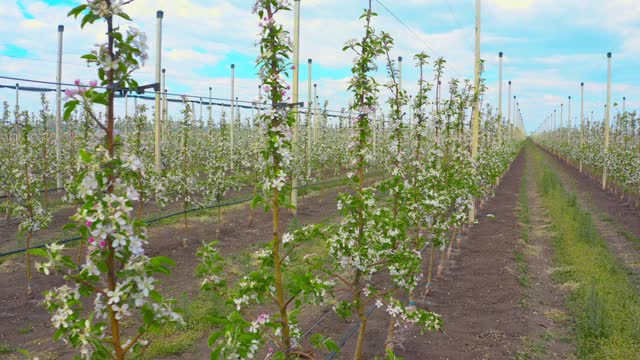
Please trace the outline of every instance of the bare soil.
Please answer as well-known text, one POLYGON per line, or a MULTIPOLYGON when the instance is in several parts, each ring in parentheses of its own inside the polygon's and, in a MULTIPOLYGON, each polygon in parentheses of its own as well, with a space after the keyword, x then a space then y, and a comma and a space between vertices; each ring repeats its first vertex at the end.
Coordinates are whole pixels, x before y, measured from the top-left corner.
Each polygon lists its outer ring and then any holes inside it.
MULTIPOLYGON (((520 338, 527 333, 528 321, 524 310, 516 304, 523 292, 519 286, 513 271, 514 265, 513 254, 519 234, 516 215, 517 195, 524 165, 524 160, 521 153, 494 196, 478 214, 479 223, 472 228, 462 242, 459 250, 442 278, 436 279, 432 293, 415 304, 442 315, 445 323, 442 332, 422 335, 415 329, 397 329, 396 354, 407 359, 434 359, 513 358, 521 343, 520 338), (487 214, 496 215, 492 220, 487 214)), ((385 342, 389 320, 383 309, 376 309, 367 320, 367 336, 363 358, 370 359, 383 356, 385 342)), ((343 339, 348 332, 352 330, 356 322, 337 319, 334 315, 329 315, 320 327, 319 332, 333 336, 337 340, 343 339)), ((355 334, 348 341, 338 359, 349 359, 355 348, 355 334)))
MULTIPOLYGON (((33 354, 41 354, 40 358, 61 359, 72 358, 73 351, 63 344, 52 340, 53 330, 50 320, 50 315, 40 303, 46 290, 64 284, 61 275, 45 276, 34 271, 32 283, 34 296, 28 299, 25 292, 26 271, 24 255, 5 257, 0 265, 0 345, 13 349, 18 348, 29 350, 33 354)), ((199 290, 199 281, 194 276, 194 269, 197 264, 196 251, 203 241, 208 242, 215 240, 216 219, 211 219, 196 221, 192 217, 187 235, 188 243, 186 249, 179 245, 185 235, 182 222, 178 221, 174 224, 160 225, 149 229, 149 244, 146 251, 149 256, 165 255, 170 257, 177 263, 170 276, 162 277, 162 291, 167 297, 196 296, 199 290)), ((235 255, 244 252, 258 244, 270 242, 271 224, 271 215, 259 209, 255 210, 254 226, 248 227, 249 212, 247 203, 224 209, 219 248, 223 256, 235 255)), ((303 224, 320 222, 336 211, 336 200, 338 191, 344 187, 330 189, 310 195, 299 201, 298 221, 303 224)), ((282 211, 281 226, 286 229, 293 216, 287 211, 282 211)), ((203 358, 204 354, 196 354, 194 358, 203 358)))
MULTIPOLYGON (((550 278, 552 254, 546 229, 547 221, 532 189, 533 180, 529 179, 529 192, 532 215, 530 245, 522 244, 518 214, 518 203, 521 180, 524 175, 525 157, 521 152, 503 179, 495 194, 477 214, 478 224, 469 229, 446 266, 444 276, 435 279, 431 293, 415 304, 440 314, 445 318, 443 331, 423 335, 415 329, 397 329, 396 354, 407 359, 514 359, 526 346, 526 339, 535 339, 548 329, 563 335, 562 313, 562 290, 552 286, 550 278), (519 284, 514 253, 526 252, 532 284, 528 289, 519 284)), ((34 274, 34 299, 27 299, 24 292, 25 270, 23 256, 6 258, 0 266, 0 345, 23 348, 39 354, 49 354, 51 359, 70 358, 72 353, 66 345, 53 342, 49 315, 39 303, 45 290, 62 283, 60 276, 46 277, 34 274)), ((150 229, 149 255, 168 255, 178 263, 170 277, 163 278, 163 292, 173 296, 197 296, 199 283, 194 277, 194 269, 197 263, 195 253, 201 242, 215 240, 216 219, 191 221, 186 249, 178 245, 185 234, 181 223, 158 225, 150 229)), ((242 254, 258 244, 268 242, 271 229, 271 215, 257 210, 253 228, 248 226, 248 209, 246 205, 238 205, 224 210, 220 247, 223 256, 242 254)), ((300 201, 298 220, 303 224, 321 222, 336 214, 336 193, 345 188, 333 188, 300 201)), ((356 321, 339 319, 331 310, 318 308, 302 317, 302 329, 306 330, 314 323, 313 333, 318 332, 340 340, 354 327, 356 321)), ((368 319, 364 360, 382 356, 389 321, 383 309, 376 309, 368 319)), ((549 358, 567 358, 572 351, 571 347, 559 341, 551 341, 549 358)), ((191 359, 208 358, 205 337, 194 351, 170 358, 191 359)), ((335 359, 350 358, 355 348, 355 334, 335 359)), ((293 216, 283 211, 282 228, 286 229, 293 216)), ((0 228, 0 237, 5 236, 8 229, 0 228)))

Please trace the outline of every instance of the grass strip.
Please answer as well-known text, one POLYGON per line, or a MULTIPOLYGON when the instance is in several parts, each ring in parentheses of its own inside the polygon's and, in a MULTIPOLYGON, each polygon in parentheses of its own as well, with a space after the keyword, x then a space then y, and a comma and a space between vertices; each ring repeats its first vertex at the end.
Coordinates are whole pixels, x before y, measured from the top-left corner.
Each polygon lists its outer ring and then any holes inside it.
POLYGON ((640 299, 624 267, 607 248, 603 240, 594 225, 591 214, 579 208, 575 195, 568 192, 562 185, 559 177, 546 162, 541 151, 528 144, 534 156, 533 169, 537 175, 537 183, 544 205, 552 221, 552 229, 554 233, 553 244, 555 260, 562 270, 554 272, 554 280, 563 284, 565 288, 570 290, 567 300, 567 307, 575 319, 577 358, 590 359, 635 359, 640 353, 640 299))

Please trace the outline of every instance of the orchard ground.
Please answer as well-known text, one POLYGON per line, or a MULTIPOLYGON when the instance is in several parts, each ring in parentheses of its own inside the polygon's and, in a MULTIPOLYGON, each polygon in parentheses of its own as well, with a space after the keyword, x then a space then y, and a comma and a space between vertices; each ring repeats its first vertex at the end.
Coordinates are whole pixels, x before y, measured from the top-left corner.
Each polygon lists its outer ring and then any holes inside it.
MULTIPOLYGON (((441 332, 422 334, 410 328, 400 329, 395 346, 396 354, 406 359, 540 359, 581 357, 581 345, 574 317, 579 316, 570 305, 569 298, 579 285, 557 276, 562 267, 557 253, 558 245, 557 219, 551 218, 548 206, 554 201, 540 189, 542 164, 546 163, 567 191, 575 194, 578 207, 589 211, 593 224, 617 265, 625 270, 631 284, 640 285, 640 259, 636 256, 640 241, 640 211, 611 194, 601 190, 597 184, 560 160, 528 142, 503 178, 493 197, 487 201, 477 215, 478 223, 465 233, 446 266, 443 275, 434 280, 432 291, 415 304, 440 314, 444 317, 444 326, 441 332)), ((170 256, 177 264, 171 275, 161 279, 164 291, 178 300, 178 306, 184 309, 187 326, 179 329, 167 329, 155 337, 146 355, 150 358, 177 359, 200 359, 208 357, 207 337, 212 331, 210 323, 203 319, 216 313, 216 307, 224 306, 220 300, 199 294, 200 280, 195 277, 196 251, 203 241, 214 241, 216 220, 212 212, 190 214, 189 245, 183 248, 179 244, 184 235, 180 216, 150 228, 148 254, 170 256)), ((25 275, 23 255, 0 258, 0 358, 24 358, 16 349, 24 349, 41 359, 71 359, 74 352, 62 343, 53 341, 50 315, 40 304, 44 290, 63 283, 60 275, 49 278, 34 272, 34 298, 26 299, 23 283, 25 275)), ((272 226, 270 216, 258 210, 252 227, 248 226, 248 204, 240 204, 225 208, 219 247, 226 260, 226 271, 232 278, 241 276, 252 264, 248 254, 267 241, 272 226)), ((311 223, 332 223, 337 219, 336 196, 344 187, 318 189, 300 202, 297 221, 289 213, 281 220, 284 228, 311 223)), ((303 332, 314 326, 302 343, 309 346, 308 337, 318 332, 340 342, 356 324, 356 320, 341 320, 327 307, 317 308, 300 316, 303 332)), ((365 358, 371 359, 382 356, 388 321, 384 311, 375 310, 368 319, 365 358)), ((15 227, 4 225, 0 229, 0 238, 5 244, 15 237, 15 227)), ((71 210, 63 209, 56 214, 52 232, 65 222, 71 210)), ((353 351, 355 337, 351 337, 337 358, 349 358, 353 351)), ((329 354, 313 349, 315 358, 324 358, 329 354)), ((146 214, 151 215, 158 210, 149 207, 146 214)), ((323 251, 319 245, 306 251, 323 251)))

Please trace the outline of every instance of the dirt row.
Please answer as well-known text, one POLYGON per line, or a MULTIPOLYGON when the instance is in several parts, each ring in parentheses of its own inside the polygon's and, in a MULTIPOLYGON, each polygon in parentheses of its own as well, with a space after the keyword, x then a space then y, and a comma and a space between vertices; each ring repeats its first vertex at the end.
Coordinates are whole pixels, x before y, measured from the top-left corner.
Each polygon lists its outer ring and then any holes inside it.
MULTIPOLYGON (((442 315, 445 323, 441 332, 422 335, 414 329, 398 329, 397 354, 407 359, 512 359, 529 350, 530 343, 542 338, 549 331, 564 332, 557 318, 563 316, 562 301, 565 292, 551 284, 552 259, 548 222, 536 193, 534 176, 526 171, 527 161, 524 152, 518 156, 493 196, 477 215, 478 223, 465 234, 443 276, 435 279, 432 293, 418 300, 417 305, 442 315), (531 223, 519 225, 518 211, 521 182, 526 175, 531 223), (522 286, 516 263, 516 253, 526 254, 530 287, 522 286), (530 242, 524 243, 521 236, 523 226, 529 226, 530 242)), ((0 293, 0 345, 25 348, 48 359, 70 358, 73 353, 66 347, 51 340, 50 315, 39 305, 40 293, 62 281, 36 274, 34 280, 36 298, 26 301, 24 293, 24 262, 22 257, 11 257, 0 264, 0 285, 4 291, 0 293)), ((181 223, 161 225, 150 229, 149 255, 168 255, 178 263, 170 277, 163 279, 163 288, 173 296, 193 298, 198 295, 198 281, 194 279, 195 253, 201 242, 215 240, 215 220, 199 218, 192 220, 187 248, 178 247, 178 240, 185 236, 181 223)), ((220 244, 223 256, 238 255, 268 240, 271 229, 270 215, 257 210, 253 228, 248 226, 248 210, 245 204, 225 209, 220 244)), ((298 221, 303 224, 321 222, 336 215, 336 194, 344 188, 334 188, 313 195, 300 202, 298 221)), ((364 359, 382 355, 388 320, 383 308, 371 313, 368 323, 364 359)), ((579 186, 591 187, 591 198, 619 224, 640 231, 640 226, 634 228, 624 204, 598 203, 609 195, 594 190, 588 179, 575 176, 568 170, 569 178, 575 178, 579 186)), ((356 322, 340 320, 330 311, 314 331, 341 340, 356 322)), ((559 341, 550 341, 548 358, 567 358, 572 351, 571 346, 559 341)), ((172 358, 197 359, 208 357, 205 338, 192 351, 172 358)), ((355 335, 346 344, 338 358, 350 358, 354 347, 355 335)), ((303 321, 303 329, 324 312, 318 311, 303 321)), ((281 226, 286 229, 293 216, 285 212, 281 226)))

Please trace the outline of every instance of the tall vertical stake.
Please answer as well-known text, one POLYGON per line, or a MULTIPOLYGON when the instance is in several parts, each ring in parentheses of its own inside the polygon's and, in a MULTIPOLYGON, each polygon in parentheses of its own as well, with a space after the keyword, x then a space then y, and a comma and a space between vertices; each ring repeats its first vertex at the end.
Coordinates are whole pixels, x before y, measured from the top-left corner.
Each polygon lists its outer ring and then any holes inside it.
POLYGON ((567 136, 567 140, 571 139, 570 138, 571 126, 571 96, 568 96, 568 112, 567 129, 568 129, 567 136))
POLYGON ((124 133, 126 137, 128 134, 128 96, 129 92, 126 92, 125 95, 125 108, 124 127, 124 133))
MULTIPOLYGON (((474 162, 476 160, 478 152, 479 118, 480 108, 480 50, 481 18, 481 0, 476 0, 475 3, 476 16, 475 35, 475 55, 474 78, 474 104, 472 124, 472 137, 471 156, 474 162)), ((469 221, 472 225, 475 222, 475 198, 469 212, 469 221)))
MULTIPOLYGON (((155 95, 155 131, 154 135, 155 165, 155 169, 158 174, 161 172, 161 101, 162 88, 158 88, 155 95)), ((156 64, 155 81, 159 87, 161 80, 161 64, 162 42, 162 29, 163 11, 158 10, 156 15, 157 15, 156 49, 156 64)))
POLYGON ((167 110, 165 106, 166 102, 166 69, 162 69, 161 72, 161 82, 160 86, 161 96, 160 102, 161 102, 160 108, 161 114, 161 122, 166 124, 166 122, 168 118, 167 114, 167 110))
POLYGON ((306 161, 307 171, 307 178, 311 178, 311 158, 310 160, 312 142, 311 144, 312 130, 312 117, 311 115, 313 99, 312 98, 312 59, 308 58, 308 69, 307 92, 307 110, 306 115, 307 119, 306 123, 307 131, 306 161))
MULTIPOLYGON (((507 119, 507 123, 510 127, 512 130, 513 128, 511 125, 511 86, 512 82, 510 81, 508 81, 508 96, 507 100, 508 104, 507 119)), ((511 132, 511 136, 513 136, 513 129, 511 132)))
MULTIPOLYGON (((605 112, 604 133, 604 147, 603 152, 606 159, 608 152, 609 142, 610 140, 609 127, 611 108, 611 59, 612 55, 610 51, 607 55, 607 95, 605 112)), ((602 189, 606 191, 607 185, 607 172, 606 161, 605 162, 603 167, 602 182, 602 189)))
MULTIPOLYGON (((402 67, 403 63, 403 59, 402 56, 399 56, 398 59, 398 87, 399 93, 401 93, 403 89, 403 80, 402 82, 403 74, 402 67)), ((402 110, 404 109, 400 109, 400 113, 402 114, 402 110)), ((402 121, 402 119, 399 120, 402 121)))
POLYGON ((503 94, 502 96, 503 78, 503 52, 499 52, 499 82, 498 89, 499 87, 498 98, 498 128, 497 132, 498 142, 498 146, 501 146, 502 142, 502 123, 503 119, 502 114, 502 100, 503 94))
MULTIPOLYGON (((293 108, 295 120, 293 131, 293 152, 294 156, 299 156, 299 148, 298 144, 299 132, 299 110, 298 106, 299 96, 299 57, 300 35, 300 0, 294 0, 294 28, 293 51, 293 95, 292 99, 293 103, 293 108)), ((298 174, 294 173, 292 176, 292 190, 291 194, 292 212, 294 216, 297 216, 298 194, 298 174)))
MULTIPOLYGON (((584 139, 584 82, 581 82, 581 96, 580 129, 580 152, 581 150, 583 145, 584 139)), ((579 168, 579 172, 582 173, 583 169, 582 155, 581 157, 580 155, 579 168)))
POLYGON ((207 128, 211 128, 213 124, 212 125, 213 120, 212 115, 212 87, 209 87, 209 98, 208 115, 208 119, 207 128))
POLYGON ((14 115, 15 119, 15 133, 16 143, 19 141, 20 137, 19 116, 20 111, 19 104, 19 95, 20 87, 19 83, 15 83, 15 111, 14 115))
POLYGON ((315 145, 317 142, 318 120, 318 103, 317 88, 317 84, 313 85, 314 90, 313 101, 314 105, 313 112, 313 144, 315 145))
MULTIPOLYGON (((231 86, 230 109, 229 129, 230 139, 230 151, 232 157, 234 153, 234 135, 235 113, 235 108, 234 104, 235 94, 235 64, 231 64, 231 86)), ((231 167, 233 170, 233 165, 234 163, 232 159, 231 163, 231 167)))
MULTIPOLYGON (((57 60, 56 93, 56 158, 57 164, 60 164, 62 156, 62 127, 61 104, 61 85, 62 63, 63 41, 64 25, 58 25, 58 55, 57 60)), ((63 187, 61 172, 57 170, 56 180, 57 188, 59 189, 63 187)))
POLYGON ((261 115, 262 99, 262 85, 259 85, 258 88, 258 107, 257 111, 258 117, 259 119, 261 115))

